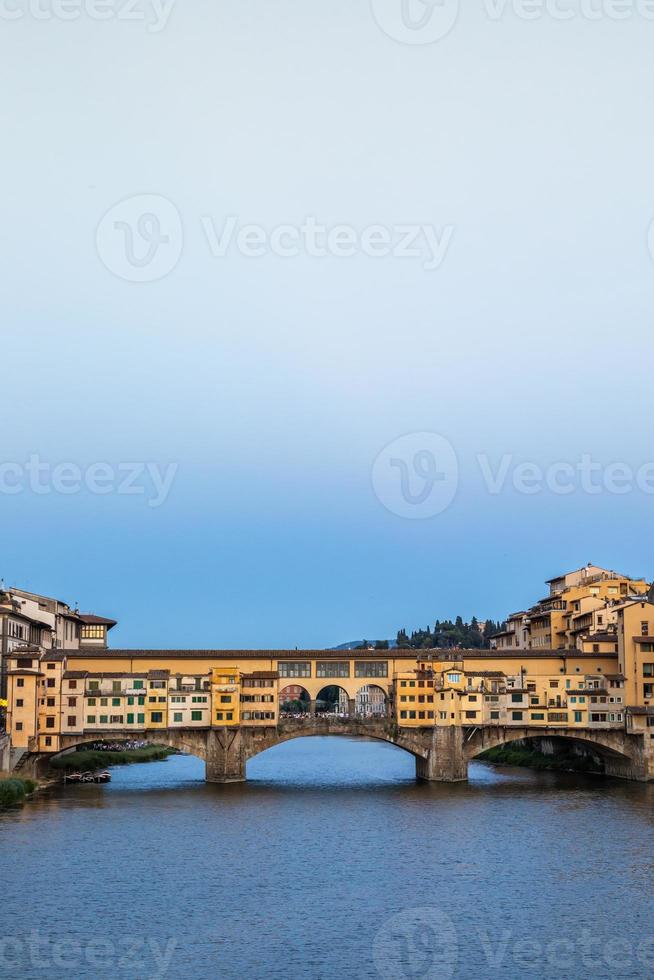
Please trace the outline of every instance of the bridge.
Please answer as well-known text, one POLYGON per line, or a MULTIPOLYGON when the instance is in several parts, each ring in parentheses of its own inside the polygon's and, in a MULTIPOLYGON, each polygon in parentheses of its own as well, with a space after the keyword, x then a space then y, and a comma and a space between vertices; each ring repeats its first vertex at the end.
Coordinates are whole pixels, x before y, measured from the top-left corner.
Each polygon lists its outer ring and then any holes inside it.
POLYGON ((9 655, 7 729, 11 742, 12 766, 40 776, 57 755, 97 741, 143 740, 167 745, 205 760, 207 781, 218 783, 245 780, 247 760, 279 743, 305 736, 342 736, 378 739, 413 754, 418 779, 451 782, 467 779, 467 763, 485 750, 525 739, 541 746, 561 743, 592 755, 606 774, 634 780, 654 780, 654 708, 627 705, 626 682, 616 652, 482 651, 337 651, 239 651, 66 649, 37 652, 20 647, 9 655))
MULTIPOLYGON (((646 744, 641 736, 618 731, 577 730, 573 733, 566 727, 543 729, 539 727, 460 727, 402 728, 391 718, 342 718, 317 715, 304 718, 283 718, 276 727, 237 726, 233 728, 181 729, 153 730, 142 733, 145 739, 200 758, 205 762, 206 782, 217 783, 243 782, 246 778, 246 765, 249 760, 272 747, 297 738, 327 736, 371 739, 390 743, 414 756, 417 780, 437 782, 459 782, 468 779, 468 764, 487 749, 532 741, 540 748, 544 740, 581 748, 599 762, 601 771, 607 776, 640 781, 654 780, 654 761, 647 753, 646 744)), ((53 754, 30 752, 23 759, 22 774, 43 777, 47 774, 53 754)), ((63 736, 59 755, 93 743, 87 735, 63 736)), ((132 732, 114 733, 111 740, 130 739, 132 732)))

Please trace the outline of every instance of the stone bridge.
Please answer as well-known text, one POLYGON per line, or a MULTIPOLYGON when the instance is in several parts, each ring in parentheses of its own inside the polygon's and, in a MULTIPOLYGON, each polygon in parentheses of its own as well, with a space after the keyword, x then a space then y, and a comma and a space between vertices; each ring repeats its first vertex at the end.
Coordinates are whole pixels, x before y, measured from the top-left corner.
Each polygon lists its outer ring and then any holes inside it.
MULTIPOLYGON (((518 741, 535 740, 540 747, 551 748, 562 740, 568 745, 576 745, 600 761, 603 772, 611 776, 641 781, 654 780, 654 754, 644 736, 617 730, 575 729, 573 736, 567 728, 493 727, 401 727, 389 717, 369 718, 336 718, 317 715, 299 719, 281 719, 276 727, 250 726, 215 728, 175 728, 145 731, 141 736, 146 740, 166 745, 205 760, 207 782, 223 783, 245 781, 247 761, 267 749, 295 738, 317 736, 334 736, 375 739, 392 744, 412 754, 415 758, 417 779, 429 781, 455 782, 467 780, 468 763, 485 750, 518 741)), ((23 760, 20 773, 38 777, 46 774, 52 755, 32 753, 23 760)), ((100 736, 73 735, 61 737, 62 752, 98 741, 100 736)), ((111 740, 121 740, 120 732, 111 732, 111 740)), ((125 733, 124 738, 134 737, 125 733)))

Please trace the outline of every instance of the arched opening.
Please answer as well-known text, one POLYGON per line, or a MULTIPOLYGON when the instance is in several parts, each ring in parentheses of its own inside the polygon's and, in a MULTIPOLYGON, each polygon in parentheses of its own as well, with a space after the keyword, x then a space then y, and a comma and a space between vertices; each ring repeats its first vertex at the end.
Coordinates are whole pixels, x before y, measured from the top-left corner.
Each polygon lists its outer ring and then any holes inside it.
POLYGON ((318 733, 290 735, 251 756, 247 762, 247 779, 249 783, 263 783, 297 789, 348 787, 348 791, 392 784, 415 783, 416 771, 415 756, 406 746, 394 744, 384 739, 351 735, 345 729, 342 734, 322 735, 318 733))
POLYGON ((595 773, 620 777, 628 777, 634 766, 633 760, 623 752, 591 739, 569 736, 544 734, 540 735, 510 737, 495 741, 492 745, 481 746, 470 754, 470 761, 484 762, 499 765, 519 766, 542 770, 595 773))
POLYGON ((285 687, 280 691, 279 698, 279 705, 280 717, 284 718, 303 716, 309 715, 311 701, 309 693, 301 685, 291 684, 285 687))
POLYGON ((386 693, 379 685, 369 684, 362 687, 357 691, 355 701, 355 707, 357 716, 365 718, 382 718, 386 715, 387 707, 387 700, 386 693))
POLYGON ((319 690, 316 700, 316 714, 326 717, 339 717, 343 718, 348 717, 349 711, 349 698, 347 692, 341 687, 337 685, 328 685, 319 690))

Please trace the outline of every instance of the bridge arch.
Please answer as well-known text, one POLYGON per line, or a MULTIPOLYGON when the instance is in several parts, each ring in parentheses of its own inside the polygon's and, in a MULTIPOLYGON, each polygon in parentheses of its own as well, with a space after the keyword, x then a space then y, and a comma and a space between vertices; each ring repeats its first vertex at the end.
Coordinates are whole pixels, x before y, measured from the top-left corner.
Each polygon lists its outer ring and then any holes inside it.
POLYGON ((294 714, 309 713, 311 704, 311 697, 306 688, 301 685, 292 683, 285 686, 279 693, 279 711, 288 714, 294 714))
POLYGON ((347 690, 343 687, 337 684, 330 684, 328 683, 319 690, 316 696, 316 714, 322 714, 346 716, 349 711, 349 696, 347 690))
POLYGON ((385 717, 388 705, 388 698, 384 689, 379 684, 366 684, 358 689, 355 696, 355 709, 357 716, 364 717, 385 717))
MULTIPOLYGON (((472 761, 489 749, 515 745, 515 743, 531 744, 537 749, 539 745, 553 749, 569 747, 571 751, 576 747, 582 747, 588 755, 595 757, 601 764, 600 772, 622 778, 640 778, 637 774, 640 770, 636 747, 623 732, 584 729, 572 732, 568 729, 501 729, 475 729, 464 741, 464 750, 467 761, 472 761)), ((553 758, 557 754, 553 751, 553 758)))

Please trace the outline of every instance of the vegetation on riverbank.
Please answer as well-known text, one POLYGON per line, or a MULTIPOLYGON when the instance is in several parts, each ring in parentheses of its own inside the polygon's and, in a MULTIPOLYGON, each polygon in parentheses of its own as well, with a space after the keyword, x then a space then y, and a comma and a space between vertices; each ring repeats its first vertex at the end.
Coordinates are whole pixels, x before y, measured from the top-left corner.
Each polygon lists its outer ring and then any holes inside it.
POLYGON ((153 745, 137 749, 116 751, 82 750, 59 756, 53 759, 50 764, 52 768, 65 772, 80 771, 93 771, 99 769, 104 769, 110 766, 149 762, 161 760, 176 752, 168 746, 153 745))
POLYGON ((603 772, 601 764, 592 755, 581 755, 570 752, 562 752, 550 755, 529 747, 510 746, 500 746, 486 750, 476 757, 476 761, 480 761, 503 765, 525 767, 540 770, 550 770, 584 772, 603 772))
POLYGON ((32 794, 37 788, 38 784, 30 779, 23 779, 16 777, 9 778, 0 780, 0 807, 13 805, 23 803, 28 795, 32 794))

